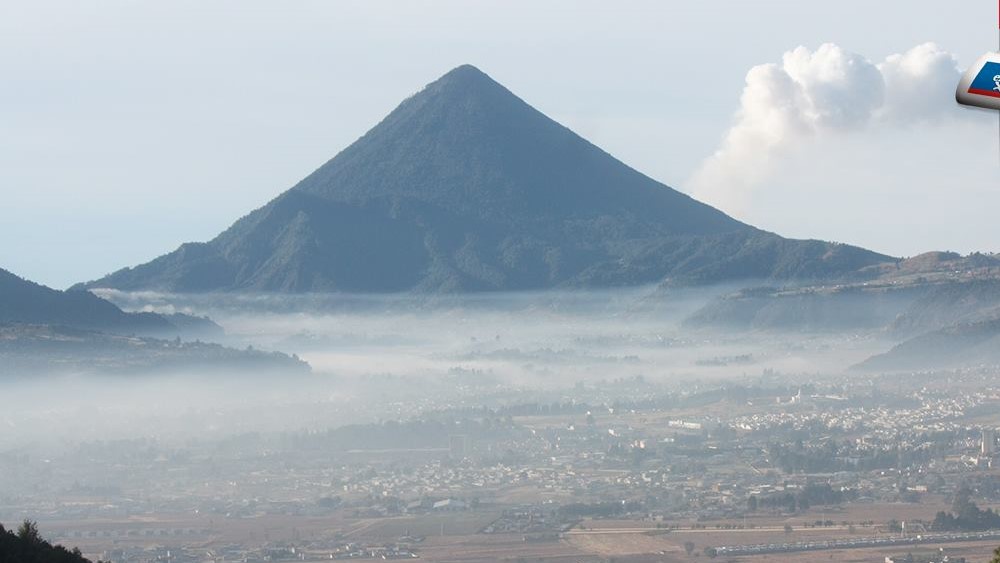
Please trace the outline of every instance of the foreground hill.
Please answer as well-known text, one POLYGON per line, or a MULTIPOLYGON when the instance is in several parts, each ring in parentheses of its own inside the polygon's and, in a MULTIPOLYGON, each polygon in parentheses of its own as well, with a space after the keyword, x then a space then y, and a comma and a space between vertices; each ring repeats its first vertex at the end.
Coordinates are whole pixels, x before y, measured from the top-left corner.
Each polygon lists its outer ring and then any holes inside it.
POLYGON ((854 247, 817 241, 790 240, 751 227, 635 171, 536 110, 473 66, 457 67, 404 102, 363 137, 273 201, 242 218, 210 242, 185 244, 170 254, 83 285, 128 290, 152 289, 176 292, 247 291, 441 292, 623 286, 657 282, 703 284, 744 279, 815 280, 853 278, 860 269, 892 260, 888 257, 854 247))
POLYGON ((52 544, 41 537, 38 533, 37 526, 32 522, 25 521, 16 532, 12 530, 7 530, 0 523, 0 563, 91 563, 77 550, 68 550, 62 546, 52 544))
POLYGON ((150 313, 127 313, 113 304, 86 291, 59 291, 21 278, 0 268, 0 323, 7 324, 18 323, 56 325, 123 334, 140 334, 166 336, 175 336, 183 334, 220 334, 222 329, 207 319, 180 315, 162 315, 150 313))

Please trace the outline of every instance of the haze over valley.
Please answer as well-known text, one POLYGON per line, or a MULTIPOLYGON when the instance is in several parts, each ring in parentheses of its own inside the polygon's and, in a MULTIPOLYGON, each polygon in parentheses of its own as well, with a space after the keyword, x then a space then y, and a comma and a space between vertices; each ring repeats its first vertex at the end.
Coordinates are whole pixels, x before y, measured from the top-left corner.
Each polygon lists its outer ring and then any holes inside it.
MULTIPOLYGON (((1000 254, 935 249, 905 257, 840 242, 790 237, 757 227, 643 174, 535 108, 477 67, 462 63, 411 95, 358 139, 290 187, 276 185, 271 200, 220 226, 217 234, 60 290, 0 269, 0 562, 29 560, 167 563, 360 560, 646 562, 723 561, 985 561, 1000 542, 1000 254)), ((907 51, 906 61, 938 60, 938 66, 903 64, 891 56, 879 66, 826 44, 814 53, 796 49, 778 66, 752 68, 736 124, 715 159, 739 165, 743 136, 778 98, 756 97, 759 74, 795 81, 798 105, 824 98, 821 86, 850 92, 876 81, 878 94, 908 73, 957 73, 954 57, 929 47, 907 51), (838 73, 801 74, 797 65, 828 65, 838 73)), ((799 137, 828 135, 832 117, 810 115, 810 127, 759 149, 769 158, 799 137)), ((866 106, 864 119, 878 127, 884 115, 866 106)))

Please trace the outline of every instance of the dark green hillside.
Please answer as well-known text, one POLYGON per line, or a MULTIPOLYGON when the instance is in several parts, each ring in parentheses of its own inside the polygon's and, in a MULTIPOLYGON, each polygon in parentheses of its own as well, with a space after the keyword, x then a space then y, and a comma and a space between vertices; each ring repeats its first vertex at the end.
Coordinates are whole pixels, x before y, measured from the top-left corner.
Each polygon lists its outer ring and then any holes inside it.
POLYGON ((58 291, 21 278, 5 270, 0 269, 0 322, 8 323, 55 324, 70 326, 119 331, 145 332, 170 329, 171 325, 165 318, 153 314, 131 314, 123 311, 113 304, 86 291, 58 291))
POLYGON ((123 311, 115 305, 86 291, 59 291, 21 278, 0 268, 0 324, 56 325, 121 334, 140 334, 166 336, 174 336, 182 334, 217 335, 222 332, 220 327, 207 319, 182 315, 162 315, 150 313, 131 313, 123 311))
POLYGON ((61 546, 53 545, 41 537, 34 523, 26 521, 21 525, 17 531, 7 530, 0 523, 0 563, 90 563, 90 561, 82 556, 78 550, 68 550, 61 546))

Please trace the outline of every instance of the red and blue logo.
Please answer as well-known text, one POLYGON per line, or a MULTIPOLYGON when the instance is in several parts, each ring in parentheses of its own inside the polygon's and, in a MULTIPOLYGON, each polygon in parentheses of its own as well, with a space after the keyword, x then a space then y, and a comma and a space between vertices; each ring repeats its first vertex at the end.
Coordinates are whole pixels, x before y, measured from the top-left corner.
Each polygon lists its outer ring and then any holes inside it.
POLYGON ((1000 98, 1000 63, 994 62, 988 62, 983 67, 969 86, 968 93, 996 98, 1000 98))

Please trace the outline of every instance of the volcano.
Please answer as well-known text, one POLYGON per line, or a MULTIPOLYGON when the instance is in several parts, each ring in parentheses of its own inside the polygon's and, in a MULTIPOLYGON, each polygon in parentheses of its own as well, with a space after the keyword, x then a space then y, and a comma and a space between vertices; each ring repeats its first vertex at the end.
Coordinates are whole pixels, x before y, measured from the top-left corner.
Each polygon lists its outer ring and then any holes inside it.
POLYGON ((754 228, 634 170, 535 109, 475 67, 466 64, 451 71, 406 100, 366 134, 274 200, 242 218, 208 243, 189 243, 146 264, 122 270, 78 287, 181 292, 236 291, 289 292, 461 292, 613 287, 652 283, 705 284, 743 280, 823 280, 851 278, 862 268, 893 259, 861 248, 813 240, 792 240, 754 228))

